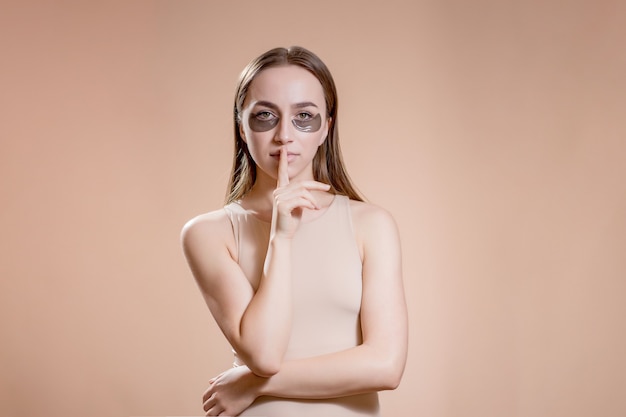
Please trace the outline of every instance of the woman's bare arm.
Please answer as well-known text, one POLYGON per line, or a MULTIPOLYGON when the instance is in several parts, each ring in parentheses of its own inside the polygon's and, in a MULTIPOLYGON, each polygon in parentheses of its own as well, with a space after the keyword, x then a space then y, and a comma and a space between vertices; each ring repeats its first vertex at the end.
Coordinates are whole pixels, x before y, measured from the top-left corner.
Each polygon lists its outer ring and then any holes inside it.
POLYGON ((266 377, 278 373, 290 336, 292 311, 291 268, 291 240, 299 223, 297 212, 303 208, 316 209, 318 205, 310 192, 316 190, 326 191, 330 186, 314 181, 306 181, 290 184, 287 169, 287 154, 283 149, 280 158, 277 187, 274 193, 274 209, 271 234, 261 278, 255 292, 236 260, 236 247, 230 222, 224 209, 194 218, 184 226, 181 238, 184 252, 192 272, 212 314, 225 336, 240 358, 256 375, 266 377))
POLYGON ((288 340, 291 313, 290 292, 290 242, 276 238, 269 244, 265 267, 256 292, 234 258, 234 241, 232 237, 232 226, 225 212, 222 210, 194 218, 183 228, 182 237, 183 247, 188 263, 211 313, 230 344, 240 357, 255 374, 262 376, 273 375, 277 370, 276 362, 280 363, 288 340))

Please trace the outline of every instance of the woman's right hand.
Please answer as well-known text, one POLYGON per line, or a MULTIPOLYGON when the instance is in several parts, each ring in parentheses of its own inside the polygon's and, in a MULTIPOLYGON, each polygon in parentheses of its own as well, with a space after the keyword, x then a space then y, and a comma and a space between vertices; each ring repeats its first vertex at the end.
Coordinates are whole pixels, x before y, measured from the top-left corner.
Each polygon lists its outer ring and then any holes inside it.
POLYGON ((237 416, 251 405, 259 395, 259 388, 265 383, 265 379, 257 376, 251 372, 247 366, 241 365, 230 369, 211 379, 209 388, 204 393, 202 398, 204 411, 206 412, 206 416, 218 416, 223 414, 229 416, 237 416))
POLYGON ((331 185, 312 180, 289 183, 287 148, 283 147, 280 152, 278 171, 277 187, 274 192, 274 202, 272 220, 272 237, 284 237, 290 239, 293 237, 301 220, 304 209, 318 210, 320 207, 311 191, 328 191, 331 185))

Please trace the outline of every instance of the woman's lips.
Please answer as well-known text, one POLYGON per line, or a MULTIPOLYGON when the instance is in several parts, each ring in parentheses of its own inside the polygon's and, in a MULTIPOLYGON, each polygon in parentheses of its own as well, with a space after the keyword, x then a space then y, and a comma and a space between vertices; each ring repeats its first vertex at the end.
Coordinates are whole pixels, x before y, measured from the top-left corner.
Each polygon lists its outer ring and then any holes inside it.
MULTIPOLYGON (((290 162, 294 160, 298 155, 299 154, 288 152, 287 155, 287 161, 290 162)), ((280 152, 276 152, 278 153, 273 153, 269 155, 279 161, 280 159, 280 152)))

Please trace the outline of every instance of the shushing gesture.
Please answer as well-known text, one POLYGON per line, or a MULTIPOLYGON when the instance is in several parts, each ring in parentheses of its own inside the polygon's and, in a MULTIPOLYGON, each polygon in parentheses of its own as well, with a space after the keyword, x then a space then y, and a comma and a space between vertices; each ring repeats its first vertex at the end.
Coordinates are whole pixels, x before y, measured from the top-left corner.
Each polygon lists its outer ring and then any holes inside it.
POLYGON ((287 149, 283 146, 280 151, 278 171, 277 187, 274 192, 274 201, 272 221, 272 236, 283 237, 291 239, 294 235, 300 222, 305 209, 316 210, 321 208, 312 192, 315 191, 328 191, 331 185, 312 180, 298 181, 290 183, 288 169, 288 160, 287 149))

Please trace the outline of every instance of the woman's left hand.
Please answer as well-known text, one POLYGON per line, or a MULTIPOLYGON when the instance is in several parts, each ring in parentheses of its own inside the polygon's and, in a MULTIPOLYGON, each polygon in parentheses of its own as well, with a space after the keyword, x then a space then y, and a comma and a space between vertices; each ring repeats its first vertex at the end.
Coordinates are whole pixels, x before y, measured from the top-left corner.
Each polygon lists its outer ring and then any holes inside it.
POLYGON ((258 396, 260 386, 264 383, 265 379, 253 374, 247 366, 242 365, 230 369, 222 373, 210 380, 210 385, 203 395, 203 408, 207 416, 237 416, 251 405, 258 396))

